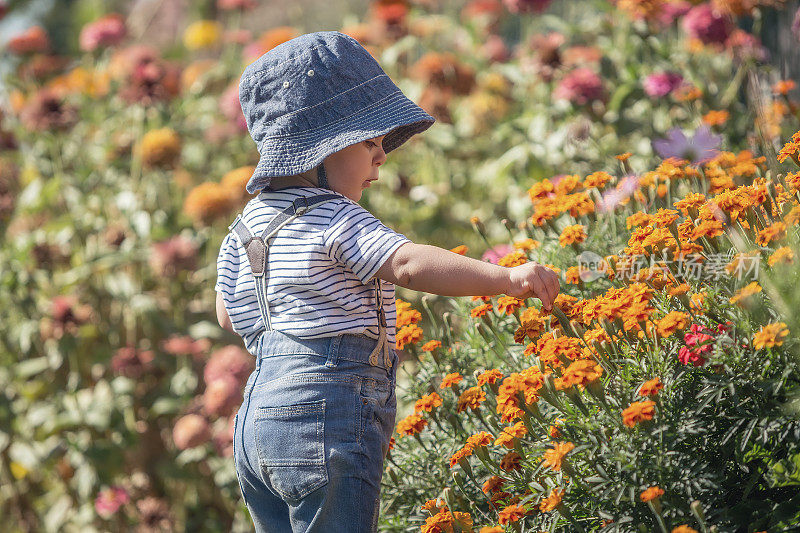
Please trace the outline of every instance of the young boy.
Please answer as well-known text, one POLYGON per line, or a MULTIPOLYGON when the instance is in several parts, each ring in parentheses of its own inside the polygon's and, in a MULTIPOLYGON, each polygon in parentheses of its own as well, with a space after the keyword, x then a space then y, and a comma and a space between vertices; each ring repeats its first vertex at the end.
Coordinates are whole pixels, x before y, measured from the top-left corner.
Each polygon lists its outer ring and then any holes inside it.
POLYGON ((246 347, 256 357, 256 368, 247 381, 234 429, 234 462, 243 497, 258 531, 364 532, 377 529, 380 483, 396 412, 395 383, 396 373, 394 285, 441 295, 457 296, 506 294, 520 298, 537 297, 549 311, 559 290, 558 277, 550 270, 533 262, 508 268, 462 256, 437 247, 417 244, 390 229, 356 203, 375 179, 387 153, 430 126, 435 120, 403 95, 368 52, 354 39, 338 32, 320 32, 300 36, 271 50, 246 68, 240 83, 240 99, 250 133, 262 156, 246 189, 254 196, 231 226, 218 257, 217 312, 220 325, 242 336, 246 347))

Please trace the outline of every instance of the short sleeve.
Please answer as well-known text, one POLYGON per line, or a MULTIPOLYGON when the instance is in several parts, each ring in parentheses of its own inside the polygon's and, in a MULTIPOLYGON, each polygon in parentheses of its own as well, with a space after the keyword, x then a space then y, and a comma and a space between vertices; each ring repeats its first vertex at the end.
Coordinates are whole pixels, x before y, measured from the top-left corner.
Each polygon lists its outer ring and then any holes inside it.
POLYGON ((220 292, 233 292, 239 274, 240 258, 238 247, 238 242, 232 233, 228 233, 222 242, 217 260, 217 278, 215 286, 215 291, 220 292))
POLYGON ((336 208, 329 227, 323 233, 323 245, 332 260, 342 264, 355 274, 363 284, 367 284, 374 275, 397 248, 411 240, 386 226, 360 205, 351 201, 342 201, 336 208))

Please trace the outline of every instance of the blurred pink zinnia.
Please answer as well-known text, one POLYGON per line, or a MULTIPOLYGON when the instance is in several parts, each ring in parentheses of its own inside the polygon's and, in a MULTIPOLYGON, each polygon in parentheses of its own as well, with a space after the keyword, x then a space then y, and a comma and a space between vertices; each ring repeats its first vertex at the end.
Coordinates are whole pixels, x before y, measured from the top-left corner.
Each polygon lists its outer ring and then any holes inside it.
POLYGON ((544 11, 549 7, 551 0, 503 0, 503 1, 507 8, 512 13, 540 13, 544 11))
POLYGON ((499 259, 510 253, 514 250, 512 246, 508 244, 500 244, 486 251, 482 256, 482 260, 490 262, 494 264, 498 263, 499 259))
POLYGON ((257 6, 257 2, 254 0, 217 0, 217 8, 221 10, 235 10, 233 9, 251 10, 257 6))
POLYGON ((216 381, 223 379, 232 380, 236 385, 240 387, 244 385, 255 366, 254 361, 254 357, 248 352, 238 346, 232 345, 228 345, 214 351, 205 367, 203 375, 205 382, 207 386, 216 381))
POLYGON ((44 29, 39 26, 34 26, 13 37, 7 42, 6 46, 12 53, 21 54, 32 52, 45 52, 50 46, 49 39, 44 29))
POLYGON ((184 450, 201 445, 210 440, 211 434, 209 424, 205 418, 197 414, 188 414, 178 419, 173 428, 173 441, 178 449, 184 450))
POLYGON ((239 97, 239 91, 238 82, 234 82, 224 90, 219 99, 218 105, 222 114, 231 121, 235 123, 239 131, 243 132, 247 131, 247 127, 246 120, 243 114, 239 97))
POLYGON ((594 100, 602 100, 605 94, 602 81, 599 75, 589 68, 582 67, 574 69, 563 78, 554 92, 555 97, 569 100, 574 103, 580 105, 584 105, 589 103, 594 100))
POLYGON ((126 490, 122 486, 116 485, 103 489, 99 492, 95 500, 95 510, 102 518, 108 518, 114 514, 121 506, 130 501, 130 498, 126 490))
POLYGON ((669 94, 683 83, 683 76, 674 72, 659 72, 647 76, 643 83, 645 92, 652 98, 659 98, 669 94))
POLYGON ((81 50, 89 52, 101 47, 113 46, 120 43, 126 37, 126 29, 123 17, 119 14, 113 13, 102 17, 95 21, 87 24, 82 29, 79 38, 79 42, 81 50))
POLYGON ((693 7, 684 17, 682 23, 682 27, 690 37, 698 39, 705 44, 710 44, 715 43, 722 44, 729 36, 732 30, 732 26, 729 18, 720 14, 715 11, 710 3, 705 3, 693 7))

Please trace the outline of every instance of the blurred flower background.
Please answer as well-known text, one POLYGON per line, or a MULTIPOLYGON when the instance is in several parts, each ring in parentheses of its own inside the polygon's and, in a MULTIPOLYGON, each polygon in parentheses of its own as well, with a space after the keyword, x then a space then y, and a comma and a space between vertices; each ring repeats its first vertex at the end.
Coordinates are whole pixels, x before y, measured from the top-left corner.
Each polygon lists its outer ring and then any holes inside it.
POLYGON ((398 288, 398 347, 402 352, 398 424, 383 483, 381 531, 785 531, 800 522, 800 448, 797 269, 800 175, 800 1, 714 0, 345 0, 281 2, 262 0, 0 0, 0 487, 0 512, 9 531, 249 531, 253 527, 240 496, 231 455, 233 420, 254 363, 238 337, 218 328, 214 310, 215 259, 228 225, 250 198, 244 188, 259 158, 238 104, 238 81, 244 66, 275 46, 305 32, 337 28, 362 42, 406 94, 439 119, 436 125, 392 155, 362 205, 407 237, 507 267, 533 260, 553 266, 564 286, 553 315, 542 312, 537 301, 505 297, 442 298, 398 288), (587 275, 578 262, 585 251, 604 261, 587 275), (645 260, 634 270, 630 256, 645 260))

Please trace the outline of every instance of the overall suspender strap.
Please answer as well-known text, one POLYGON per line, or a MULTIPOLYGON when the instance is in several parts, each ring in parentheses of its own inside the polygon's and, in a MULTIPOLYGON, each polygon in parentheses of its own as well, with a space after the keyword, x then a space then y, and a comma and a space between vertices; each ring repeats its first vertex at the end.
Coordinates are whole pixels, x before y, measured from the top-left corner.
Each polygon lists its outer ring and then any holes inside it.
POLYGON ((380 282, 378 278, 373 278, 376 291, 376 300, 378 308, 379 330, 379 337, 378 342, 368 358, 371 365, 376 365, 378 361, 378 353, 383 351, 384 363, 387 369, 391 368, 392 364, 392 359, 390 351, 389 342, 387 336, 387 324, 383 307, 383 302, 382 291, 380 286, 380 282))
POLYGON ((267 296, 267 282, 266 269, 268 253, 269 239, 275 235, 278 230, 295 218, 307 212, 323 203, 341 197, 334 194, 325 194, 312 197, 300 197, 294 200, 292 204, 276 215, 269 223, 260 236, 253 236, 242 219, 243 214, 239 213, 233 223, 229 226, 229 230, 233 230, 246 251, 248 260, 255 280, 255 287, 260 313, 267 332, 272 329, 267 296))

